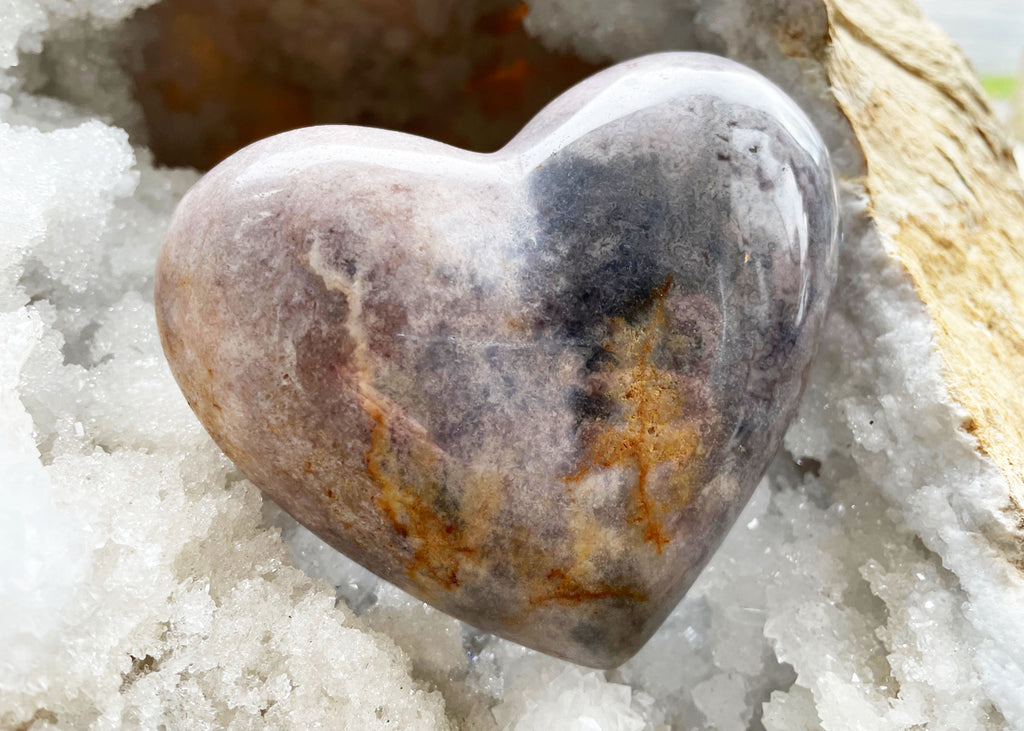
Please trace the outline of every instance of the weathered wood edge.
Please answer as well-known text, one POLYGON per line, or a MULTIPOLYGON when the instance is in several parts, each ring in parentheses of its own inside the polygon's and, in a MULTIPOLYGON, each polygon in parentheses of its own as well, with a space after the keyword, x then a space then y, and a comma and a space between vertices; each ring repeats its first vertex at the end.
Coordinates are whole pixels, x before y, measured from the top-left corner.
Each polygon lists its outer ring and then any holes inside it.
POLYGON ((881 3, 870 0, 825 0, 829 39, 825 68, 837 103, 851 125, 865 157, 870 214, 908 272, 935 325, 937 345, 950 395, 970 414, 963 425, 1006 478, 1009 488, 1004 520, 1012 527, 1011 546, 1000 540, 1006 558, 1024 570, 1024 187, 1007 136, 996 119, 964 54, 908 0, 881 3))

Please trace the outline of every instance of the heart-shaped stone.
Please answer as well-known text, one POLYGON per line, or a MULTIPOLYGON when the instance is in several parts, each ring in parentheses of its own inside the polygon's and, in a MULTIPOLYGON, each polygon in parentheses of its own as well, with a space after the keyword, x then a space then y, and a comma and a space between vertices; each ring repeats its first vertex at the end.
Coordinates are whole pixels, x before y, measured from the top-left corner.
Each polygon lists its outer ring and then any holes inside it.
POLYGON ((308 528, 385 579, 463 620, 526 645, 582 664, 608 668, 624 661, 645 642, 695 579, 768 466, 796 406, 835 275, 838 207, 827 152, 811 123, 790 99, 764 78, 732 62, 706 55, 671 53, 620 63, 564 93, 497 154, 475 154, 413 136, 355 127, 316 127, 283 134, 247 147, 219 165, 192 188, 175 213, 160 256, 156 284, 157 313, 166 356, 190 404, 218 444, 250 479, 308 528))

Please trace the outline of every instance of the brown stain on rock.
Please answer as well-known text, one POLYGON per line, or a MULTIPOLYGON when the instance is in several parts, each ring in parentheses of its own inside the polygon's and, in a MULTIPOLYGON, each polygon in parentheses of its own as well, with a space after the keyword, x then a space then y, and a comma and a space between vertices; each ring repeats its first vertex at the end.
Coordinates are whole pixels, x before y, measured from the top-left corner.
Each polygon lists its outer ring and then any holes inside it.
POLYGON ((700 439, 695 429, 683 419, 684 404, 676 378, 671 372, 658 368, 652 356, 657 346, 670 335, 665 312, 665 299, 672 284, 671 279, 655 292, 647 324, 634 325, 617 318, 612 324, 612 337, 605 347, 623 366, 616 371, 608 386, 606 395, 622 406, 622 422, 605 426, 590 437, 587 456, 583 464, 564 479, 569 483, 579 482, 595 468, 633 467, 637 474, 631 498, 633 512, 628 521, 641 527, 643 541, 652 545, 659 554, 672 540, 672 534, 665 528, 664 521, 669 511, 685 505, 692 494, 695 482, 695 459, 700 453, 700 439), (668 468, 671 493, 667 501, 655 496, 651 492, 653 473, 668 468))
MULTIPOLYGON (((401 417, 397 407, 366 384, 361 385, 362 406, 370 422, 369 444, 364 456, 366 473, 379 491, 374 503, 397 537, 408 544, 411 555, 406 567, 407 577, 428 594, 457 592, 466 575, 491 571, 500 561, 512 559, 509 569, 526 587, 520 594, 524 605, 532 607, 548 603, 572 604, 611 599, 645 602, 649 595, 637 585, 610 582, 601 578, 600 556, 594 556, 601 528, 584 524, 568 532, 570 559, 561 560, 562 552, 533 535, 524 536, 524 542, 542 550, 503 552, 491 543, 500 532, 494 524, 502 503, 505 488, 500 475, 490 472, 480 474, 447 466, 452 474, 462 474, 461 479, 446 475, 440 451, 425 430, 418 434, 412 421, 401 417), (460 493, 455 507, 443 508, 446 478, 460 493)), ((510 606, 512 615, 521 610, 510 606)))
POLYGON ((569 516, 569 530, 565 539, 557 546, 537 546, 537 537, 530 532, 526 532, 515 554, 519 557, 518 573, 524 576, 523 608, 536 609, 546 604, 577 605, 598 601, 617 600, 621 602, 641 603, 650 600, 641 580, 623 581, 611 580, 605 573, 618 548, 624 545, 621 539, 622 526, 608 527, 600 525, 592 516, 575 509, 569 516))
MULTIPOLYGON (((489 527, 500 504, 500 481, 491 476, 470 476, 458 482, 462 493, 458 498, 449 498, 454 504, 446 509, 438 506, 445 498, 445 471, 436 447, 425 432, 417 434, 408 429, 409 454, 403 458, 396 455, 393 437, 395 407, 384 404, 379 394, 370 394, 364 386, 362 405, 371 422, 369 446, 364 457, 367 474, 380 491, 374 502, 398 537, 408 542, 413 555, 405 570, 410 579, 427 591, 437 587, 450 592, 461 586, 460 573, 468 563, 479 564, 488 560, 484 553, 485 545, 492 532, 489 527), (469 520, 462 519, 463 513, 472 513, 469 520)), ((482 567, 474 565, 473 572, 482 567)))
POLYGON ((409 578, 420 583, 418 579, 425 578, 449 592, 459 586, 460 555, 472 553, 472 549, 459 545, 457 524, 451 520, 442 519, 426 503, 416 489, 430 486, 402 484, 393 473, 389 428, 383 409, 367 399, 364 403, 365 411, 372 420, 370 444, 365 456, 367 474, 380 490, 375 503, 391 524, 396 534, 409 542, 413 552, 411 563, 406 568, 409 578))
POLYGON ((649 598, 647 593, 631 586, 615 586, 607 583, 585 584, 577 577, 560 569, 552 569, 546 576, 546 585, 530 596, 528 600, 531 605, 553 602, 573 604, 608 599, 622 599, 635 602, 645 602, 649 598))

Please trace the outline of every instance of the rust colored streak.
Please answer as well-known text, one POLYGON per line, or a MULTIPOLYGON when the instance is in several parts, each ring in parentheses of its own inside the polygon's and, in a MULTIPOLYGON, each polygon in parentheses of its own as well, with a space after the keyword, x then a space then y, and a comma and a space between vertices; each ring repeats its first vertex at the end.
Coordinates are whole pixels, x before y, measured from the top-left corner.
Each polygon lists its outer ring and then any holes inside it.
POLYGON ((696 430, 681 422, 682 405, 672 374, 658 369, 651 356, 666 328, 664 300, 672 284, 671 278, 655 292, 650 321, 645 328, 633 328, 619 322, 608 349, 621 355, 621 361, 634 364, 622 371, 610 395, 625 407, 625 424, 605 428, 592 439, 587 460, 564 479, 568 482, 579 482, 595 467, 633 466, 638 471, 632 499, 634 514, 628 521, 643 527, 643 541, 653 545, 659 554, 673 538, 664 528, 663 519, 669 507, 650 495, 651 474, 658 466, 671 465, 673 470, 672 480, 678 486, 687 487, 693 460, 700 446, 696 430))
POLYGON ((397 535, 408 540, 413 549, 412 562, 407 567, 408 576, 422 586, 421 578, 449 592, 460 586, 459 573, 464 558, 478 553, 478 549, 470 544, 461 525, 438 515, 424 499, 423 492, 438 488, 436 459, 429 456, 429 447, 419 451, 415 458, 419 484, 403 485, 391 466, 391 440, 386 412, 374 398, 368 398, 364 393, 363 406, 373 423, 370 436, 370 444, 365 456, 367 474, 380 490, 375 502, 391 524, 397 535))
POLYGON ((553 569, 547 576, 548 582, 555 582, 553 587, 544 592, 532 595, 528 600, 531 605, 553 602, 576 604, 591 601, 613 598, 618 598, 636 602, 644 602, 648 600, 647 594, 635 588, 626 586, 618 587, 603 583, 589 587, 584 585, 579 581, 560 569, 553 569))

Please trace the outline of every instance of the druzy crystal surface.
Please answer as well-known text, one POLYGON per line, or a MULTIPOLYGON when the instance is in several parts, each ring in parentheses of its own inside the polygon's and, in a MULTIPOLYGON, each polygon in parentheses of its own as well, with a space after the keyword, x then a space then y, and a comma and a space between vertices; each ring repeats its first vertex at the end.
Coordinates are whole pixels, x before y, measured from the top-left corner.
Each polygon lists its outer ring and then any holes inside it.
POLYGON ((824 144, 801 110, 769 81, 735 63, 707 55, 673 53, 648 56, 610 68, 558 97, 500 152, 471 153, 407 135, 356 127, 313 127, 269 138, 232 155, 198 182, 179 204, 161 252, 156 281, 157 312, 165 353, 189 403, 216 441, 250 479, 311 530, 379 575, 454 616, 523 644, 586 665, 614 667, 639 649, 689 587, 735 518, 775 454, 798 401, 834 279, 838 239, 834 184, 824 144))

